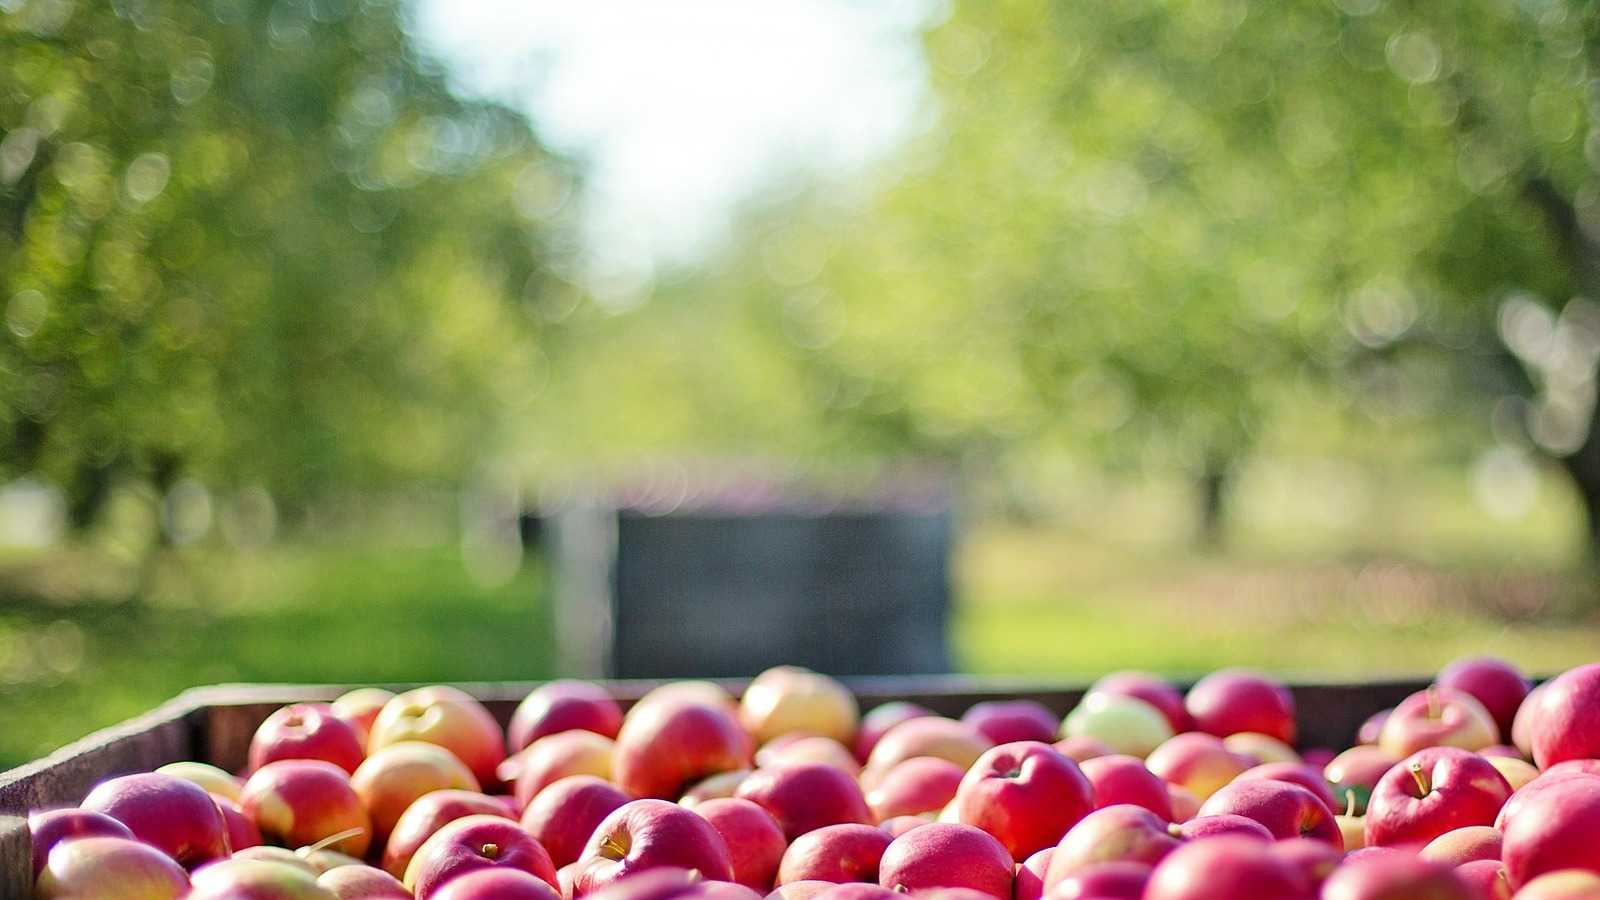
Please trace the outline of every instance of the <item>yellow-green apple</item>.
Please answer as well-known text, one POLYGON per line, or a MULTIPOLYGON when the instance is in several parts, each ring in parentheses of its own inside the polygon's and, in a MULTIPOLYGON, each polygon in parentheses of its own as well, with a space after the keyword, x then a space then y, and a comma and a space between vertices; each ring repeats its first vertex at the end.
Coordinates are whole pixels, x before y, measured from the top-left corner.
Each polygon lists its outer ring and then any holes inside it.
POLYGON ((723 798, 708 801, 696 807, 695 811, 708 821, 723 839, 728 851, 734 881, 763 893, 771 889, 788 845, 780 826, 763 808, 750 801, 736 798, 723 798))
POLYGON ((1515 895, 1518 900, 1600 900, 1600 875, 1584 870, 1565 870, 1541 875, 1524 885, 1515 895))
POLYGON ((877 884, 880 860, 893 838, 879 828, 856 824, 839 824, 817 829, 797 838, 782 855, 776 877, 777 884, 809 880, 818 880, 838 883, 865 882, 877 884))
POLYGON ((303 856, 295 851, 283 847, 262 845, 237 851, 228 859, 233 860, 257 860, 281 863, 291 865, 315 876, 321 873, 307 856, 303 856))
POLYGON ((591 775, 609 780, 614 773, 615 744, 610 738, 584 730, 571 730, 541 737, 499 766, 500 778, 513 783, 513 795, 517 804, 524 809, 528 802, 547 785, 559 779, 576 775, 591 775))
POLYGON ((1383 728, 1389 715, 1393 712, 1392 708, 1386 708, 1372 714, 1366 718, 1358 728, 1357 737, 1357 745, 1374 745, 1378 743, 1383 728))
POLYGON ((493 784, 497 766, 505 758, 505 738, 496 720, 480 702, 459 689, 447 686, 433 686, 405 692, 396 696, 385 705, 371 727, 367 750, 371 753, 402 742, 421 741, 444 747, 464 763, 481 784, 493 784))
POLYGON ((1313 793, 1331 810, 1339 810, 1344 808, 1344 804, 1338 801, 1321 771, 1315 768, 1302 763, 1284 762, 1269 762, 1252 768, 1236 777, 1235 781, 1264 780, 1276 780, 1300 785, 1313 793))
POLYGON ((632 801, 615 810, 597 826, 580 857, 573 885, 574 896, 583 896, 618 881, 654 868, 674 867, 692 870, 711 880, 729 881, 733 876, 729 852, 724 840, 712 825, 695 812, 663 800, 647 798, 632 801))
POLYGON ((1481 756, 1453 747, 1434 747, 1419 752, 1397 763, 1379 782, 1372 792, 1365 818, 1365 845, 1369 847, 1400 846, 1419 846, 1447 832, 1467 826, 1492 824, 1511 793, 1510 786, 1495 768, 1481 756))
POLYGON ((921 705, 902 701, 896 701, 879 705, 866 713, 861 719, 852 748, 858 760, 865 764, 878 741, 893 727, 905 721, 916 718, 937 715, 921 705))
POLYGON ((1454 829, 1438 836, 1424 846, 1418 853, 1420 858, 1452 867, 1456 867, 1469 862, 1488 859, 1497 860, 1501 859, 1502 843, 1502 833, 1489 825, 1476 825, 1454 829))
POLYGON ((736 769, 709 776, 689 787, 679 801, 682 805, 691 808, 708 800, 733 796, 739 786, 752 770, 748 769, 736 769))
POLYGON ((1274 853, 1271 844, 1245 838, 1224 836, 1188 843, 1178 848, 1154 867, 1142 900, 1310 900, 1310 892, 1301 873, 1274 853))
POLYGON ((739 709, 739 721, 758 743, 764 743, 780 735, 795 732, 825 736, 846 743, 854 738, 859 722, 859 712, 855 698, 847 688, 832 678, 800 667, 779 666, 764 671, 753 679, 744 692, 739 709))
POLYGON ((926 824, 935 820, 931 815, 917 815, 897 816, 885 820, 880 823, 879 827, 892 837, 896 837, 916 827, 926 824))
POLYGON ((319 885, 328 890, 340 900, 411 900, 412 895, 398 878, 380 869, 370 866, 358 865, 335 868, 319 875, 317 879, 319 885))
POLYGON ((1086 735, 1066 738, 1057 741, 1052 745, 1058 750, 1080 764, 1086 760, 1101 756, 1113 755, 1115 751, 1103 741, 1086 735))
POLYGON ((560 894, 541 879, 519 870, 500 867, 491 869, 471 872, 453 879, 431 894, 432 900, 559 900, 560 894))
POLYGON ((1292 745, 1297 735, 1293 696, 1285 685, 1260 673, 1242 669, 1225 669, 1208 675, 1195 684, 1186 696, 1185 706, 1197 729, 1221 737, 1243 732, 1252 732, 1266 735, 1292 745))
POLYGON ((183 868, 158 848, 133 839, 105 836, 89 836, 60 841, 52 848, 35 884, 35 897, 39 900, 177 900, 186 896, 190 881, 183 868))
POLYGON ((1356 796, 1346 793, 1345 798, 1345 806, 1343 812, 1334 817, 1341 834, 1346 853, 1354 852, 1365 848, 1365 821, 1363 816, 1356 813, 1356 796))
POLYGON ((116 837, 132 840, 135 836, 125 825, 105 814, 76 808, 32 812, 27 818, 32 852, 32 867, 35 878, 42 871, 50 851, 63 840, 85 837, 116 837))
POLYGON ((679 797, 688 786, 716 773, 750 767, 752 750, 748 737, 726 709, 702 703, 680 700, 663 700, 630 711, 616 739, 613 758, 613 777, 618 786, 634 797, 667 799, 679 797))
POLYGON ((1325 881, 1320 897, 1324 900, 1479 900, 1471 888, 1448 867, 1432 863, 1404 853, 1368 856, 1341 866, 1325 881))
POLYGON ((593 831, 609 814, 629 801, 629 797, 615 786, 596 776, 579 775, 557 780, 536 795, 526 808, 521 818, 521 825, 546 848, 558 870, 577 860, 593 831))
POLYGON ((457 789, 442 789, 425 794, 412 803, 402 814, 394 826, 383 848, 382 868, 398 878, 404 875, 412 857, 425 841, 447 823, 472 815, 489 815, 504 818, 513 818, 502 803, 477 792, 457 789))
POLYGON ((1092 787, 1093 806, 1097 808, 1120 804, 1131 804, 1141 806, 1170 822, 1174 818, 1167 784, 1149 770, 1142 759, 1131 756, 1115 754, 1095 758, 1082 763, 1080 768, 1092 787))
POLYGON ((1481 860, 1464 864, 1455 868, 1456 875, 1473 890, 1478 900, 1512 900, 1513 894, 1503 864, 1498 860, 1481 860))
POLYGON ((969 725, 996 745, 1021 741, 1053 742, 1061 725, 1058 717, 1042 704, 1028 700, 986 701, 972 705, 959 720, 969 725))
POLYGON ((474 871, 495 868, 518 869, 540 878, 553 888, 558 885, 556 868, 544 848, 514 821, 494 815, 469 815, 445 824, 424 842, 413 855, 402 880, 406 887, 412 890, 419 900, 426 900, 447 881, 474 871))
POLYGON ((1097 737, 1117 753, 1144 757, 1174 735, 1170 724, 1158 709, 1147 702, 1133 697, 1106 693, 1089 694, 1062 722, 1062 737, 1097 737))
POLYGON ((1169 783, 1184 787, 1203 802, 1219 789, 1229 783, 1240 774, 1259 763, 1254 757, 1228 750, 1220 737, 1200 732, 1188 732, 1170 738, 1147 756, 1146 765, 1153 773, 1169 783))
POLYGON ((809 831, 828 825, 848 823, 873 824, 875 820, 856 781, 834 767, 817 763, 802 763, 770 769, 757 769, 740 784, 734 796, 757 803, 776 820, 790 841, 809 831))
POLYGON ((303 703, 285 706, 272 713, 257 729, 249 746, 248 765, 250 772, 275 761, 290 759, 316 759, 331 763, 351 774, 365 758, 364 746, 356 729, 348 722, 337 716, 329 704, 303 703))
POLYGON ((1192 792, 1185 788, 1175 784, 1167 783, 1166 788, 1173 821, 1179 823, 1185 822, 1197 816, 1201 805, 1201 800, 1192 792))
POLYGON ((862 767, 850 750, 841 743, 831 738, 791 732, 792 740, 776 739, 763 746, 755 755, 755 761, 758 767, 769 767, 801 762, 816 762, 831 765, 854 777, 859 775, 862 767))
POLYGON ((867 804, 879 822, 892 818, 939 811, 954 798, 965 773, 964 769, 948 760, 935 757, 916 757, 897 764, 884 773, 866 795, 867 804))
POLYGON ((1275 856, 1288 863, 1301 873, 1312 890, 1313 896, 1343 861, 1345 853, 1325 842, 1306 838, 1292 838, 1274 843, 1271 849, 1275 856))
POLYGON ((407 741, 385 747, 372 753, 350 778, 351 784, 370 816, 374 842, 384 842, 405 810, 419 798, 430 792, 443 789, 480 790, 480 784, 468 768, 448 750, 438 745, 417 741, 407 741))
POLYGON ((281 862, 262 859, 228 859, 202 868, 194 874, 186 900, 338 900, 330 890, 319 885, 315 875, 303 868, 281 862))
POLYGON ((1451 689, 1434 687, 1411 695, 1395 707, 1386 720, 1379 738, 1379 746, 1393 755, 1404 757, 1426 748, 1445 746, 1474 751, 1498 743, 1498 732, 1492 716, 1472 695, 1451 689))
POLYGON ((230 849, 235 852, 262 844, 263 838, 257 825, 238 803, 225 797, 212 795, 224 818, 230 849))
POLYGON ((1342 849, 1342 836, 1332 812, 1317 795, 1298 784, 1275 780, 1237 780, 1210 797, 1201 807, 1200 816, 1228 814, 1242 815, 1260 822, 1279 840, 1297 837, 1307 837, 1325 841, 1342 849))
POLYGON ((356 857, 363 856, 372 842, 372 824, 367 811, 352 785, 350 776, 337 766, 321 760, 282 760, 262 766, 246 781, 241 797, 241 808, 267 839, 294 847, 312 845, 337 834, 352 832, 330 847, 356 857))
POLYGON ((533 690, 515 709, 507 729, 508 749, 514 753, 542 737, 570 730, 584 730, 611 739, 616 737, 623 720, 621 708, 604 688, 593 683, 574 680, 560 680, 547 683, 533 690))
POLYGON ((1515 715, 1509 738, 1510 742, 1519 749, 1525 758, 1533 760, 1533 736, 1540 714, 1540 707, 1545 689, 1550 682, 1544 682, 1532 688, 1515 715))
POLYGON ((169 775, 193 782, 211 794, 224 797, 237 802, 242 788, 242 780, 224 770, 209 764, 191 761, 182 761, 167 764, 155 769, 156 773, 169 775))
POLYGON ((1036 852, 1017 865, 1013 890, 1013 900, 1041 900, 1044 893, 1044 882, 1049 866, 1049 861, 1054 851, 1055 847, 1048 847, 1036 852))
POLYGON ((1351 748, 1337 755, 1323 770, 1324 777, 1333 787, 1337 801, 1334 808, 1342 808, 1347 804, 1344 798, 1355 797, 1354 815, 1363 812, 1373 789, 1381 778, 1402 759, 1374 745, 1362 744, 1351 748))
POLYGON ((1169 833, 1186 841, 1228 835, 1249 838, 1266 842, 1275 841, 1274 835, 1260 822, 1242 815, 1235 814, 1200 815, 1186 822, 1169 826, 1169 833))
POLYGON ((816 880, 804 880, 776 886, 767 896, 766 900, 810 900, 837 886, 835 883, 816 880))
POLYGON ((1121 861, 1101 863, 1089 866, 1065 877, 1053 887, 1048 896, 1056 900, 1142 900, 1153 870, 1150 865, 1136 862, 1121 861))
POLYGON ((1223 738, 1224 746, 1233 751, 1254 757, 1262 763, 1300 763, 1302 758, 1291 747, 1276 738, 1253 732, 1240 732, 1223 738))
POLYGON ((1532 757, 1541 770, 1568 760, 1600 758, 1600 663, 1571 668, 1544 686, 1539 699, 1538 714, 1531 733, 1532 757))
POLYGON ((168 775, 145 773, 112 778, 97 785, 80 804, 83 809, 104 814, 123 823, 136 838, 161 850, 185 867, 192 868, 228 855, 226 823, 221 812, 209 793, 192 782, 168 775))
MULTIPOLYGON (((1514 815, 1503 824, 1503 859, 1513 888, 1519 890, 1536 876, 1567 869, 1580 869, 1600 873, 1600 811, 1600 777, 1589 775, 1570 775, 1529 796, 1514 815)), ((1538 779, 1523 790, 1528 791, 1544 779, 1538 779)))
POLYGON ((932 823, 908 832, 893 840, 885 850, 879 862, 879 884, 896 891, 918 891, 931 888, 969 888, 1000 900, 1011 900, 1014 877, 1014 861, 999 842, 982 829, 958 823, 932 823))
POLYGON ((1517 711, 1531 688, 1529 680, 1517 667, 1501 659, 1486 656, 1461 659, 1447 665, 1440 673, 1435 682, 1439 687, 1464 692, 1474 697, 1489 711, 1502 735, 1510 735, 1517 711))
POLYGON ((363 748, 366 747, 372 726, 382 709, 395 695, 390 691, 374 687, 363 687, 346 692, 330 703, 335 714, 353 727, 361 740, 363 748))
POLYGON ((945 759, 966 770, 993 744, 970 726, 952 719, 933 716, 919 716, 902 722, 890 728, 874 746, 862 775, 863 786, 871 790, 878 777, 900 762, 916 757, 929 756, 945 759))
POLYGON ((1135 697, 1149 703, 1160 711, 1167 719, 1174 733, 1181 733, 1194 729, 1193 721, 1185 706, 1184 694, 1172 684, 1157 676, 1140 671, 1123 671, 1105 675, 1088 688, 1090 693, 1101 692, 1135 697))
POLYGON ((1053 854, 1046 877, 1046 893, 1067 876, 1092 865, 1115 861, 1129 861, 1154 865, 1179 845, 1179 839, 1169 832, 1169 824, 1144 808, 1130 805, 1117 805, 1093 811, 1066 833, 1053 854))

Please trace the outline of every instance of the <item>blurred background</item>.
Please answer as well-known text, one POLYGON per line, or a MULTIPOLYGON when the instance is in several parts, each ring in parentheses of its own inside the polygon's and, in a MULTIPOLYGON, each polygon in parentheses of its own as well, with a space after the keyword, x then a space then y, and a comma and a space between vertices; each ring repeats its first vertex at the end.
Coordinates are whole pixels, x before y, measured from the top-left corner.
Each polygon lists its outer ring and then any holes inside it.
POLYGON ((542 2, 504 0, 0 0, 0 719, 0 764, 15 764, 199 683, 239 680, 368 682, 538 678, 573 669, 562 657, 548 517, 596 497, 646 518, 708 508, 752 516, 804 493, 811 512, 865 504, 913 472, 949 514, 949 660, 958 671, 1073 676, 1135 666, 1183 676, 1231 663, 1354 677, 1427 670, 1462 653, 1491 650, 1542 673, 1594 658, 1600 635, 1594 563, 1600 548, 1600 107, 1596 8, 1563 0, 1498 0, 1461 6, 1378 0, 1159 0, 542 2))

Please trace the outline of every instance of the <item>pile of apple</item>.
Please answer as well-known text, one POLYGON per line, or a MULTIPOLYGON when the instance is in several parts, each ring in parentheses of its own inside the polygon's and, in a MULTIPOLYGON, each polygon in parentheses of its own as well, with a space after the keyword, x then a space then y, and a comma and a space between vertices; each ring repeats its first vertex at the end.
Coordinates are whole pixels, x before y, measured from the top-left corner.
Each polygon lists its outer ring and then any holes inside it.
POLYGON ((889 703, 861 715, 851 693, 830 677, 788 666, 762 673, 738 701, 712 682, 675 682, 649 693, 626 713, 600 686, 567 680, 540 686, 518 707, 505 733, 478 700, 448 686, 395 694, 364 688, 327 703, 280 708, 256 732, 242 777, 193 761, 101 782, 79 806, 30 816, 37 897, 67 900, 763 900, 895 900, 898 893, 950 900, 1600 900, 1600 663, 1573 669, 1535 689, 1514 667, 1486 657, 1451 664, 1429 689, 1370 719, 1352 749, 1296 751, 1295 703, 1286 687, 1258 673, 1230 669, 1205 677, 1186 694, 1154 676, 1123 672, 1100 680, 1064 721, 1030 700, 977 703, 958 722, 909 703, 889 703))

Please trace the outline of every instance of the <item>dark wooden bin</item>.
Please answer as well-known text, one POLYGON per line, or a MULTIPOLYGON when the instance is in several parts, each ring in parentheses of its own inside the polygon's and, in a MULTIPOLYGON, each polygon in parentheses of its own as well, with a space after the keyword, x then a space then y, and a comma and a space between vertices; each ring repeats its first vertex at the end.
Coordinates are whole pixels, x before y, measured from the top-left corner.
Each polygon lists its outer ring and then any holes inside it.
MULTIPOLYGON (((176 760, 201 760, 235 772, 243 768, 251 735, 271 712, 288 702, 333 699, 351 686, 261 685, 221 685, 193 689, 147 714, 89 736, 41 760, 0 774, 0 900, 24 900, 31 896, 31 850, 25 816, 31 810, 77 804, 97 782, 118 775, 150 770, 176 760)), ((1076 684, 950 676, 845 677, 864 709, 897 699, 919 703, 944 715, 958 716, 974 703, 986 700, 1022 698, 1037 700, 1062 716, 1081 700, 1085 687, 1076 684)), ((1304 746, 1348 747, 1364 718, 1427 686, 1426 679, 1361 682, 1293 682, 1304 746)), ((503 725, 535 683, 481 683, 460 686, 483 701, 503 725)), ((660 683, 656 681, 611 681, 604 684, 626 705, 660 683)), ((721 681, 736 694, 742 690, 743 680, 721 681)))

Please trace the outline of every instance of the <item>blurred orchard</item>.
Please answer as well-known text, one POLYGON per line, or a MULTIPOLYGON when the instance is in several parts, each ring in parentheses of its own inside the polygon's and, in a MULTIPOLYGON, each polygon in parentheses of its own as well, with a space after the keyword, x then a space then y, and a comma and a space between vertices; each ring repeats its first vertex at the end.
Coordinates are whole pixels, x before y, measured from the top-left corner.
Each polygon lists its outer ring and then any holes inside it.
POLYGON ((957 646, 966 669, 1076 674, 1140 666, 1181 674, 1233 663, 1330 671, 1418 670, 1487 646, 1540 672, 1588 659, 1599 633, 1591 566, 1600 550, 1600 133, 1596 123, 1600 20, 1593 6, 1552 0, 1498 0, 1467 6, 1359 0, 928 3, 907 31, 919 87, 904 138, 862 165, 830 167, 795 158, 740 202, 726 231, 691 255, 634 260, 586 223, 592 158, 546 140, 540 117, 463 77, 419 32, 417 9, 395 0, 0 0, 0 702, 26 724, 0 746, 12 762, 198 681, 525 678, 552 674, 543 572, 521 547, 516 515, 579 484, 625 479, 677 497, 708 474, 851 481, 909 465, 948 473, 963 497, 957 646))

